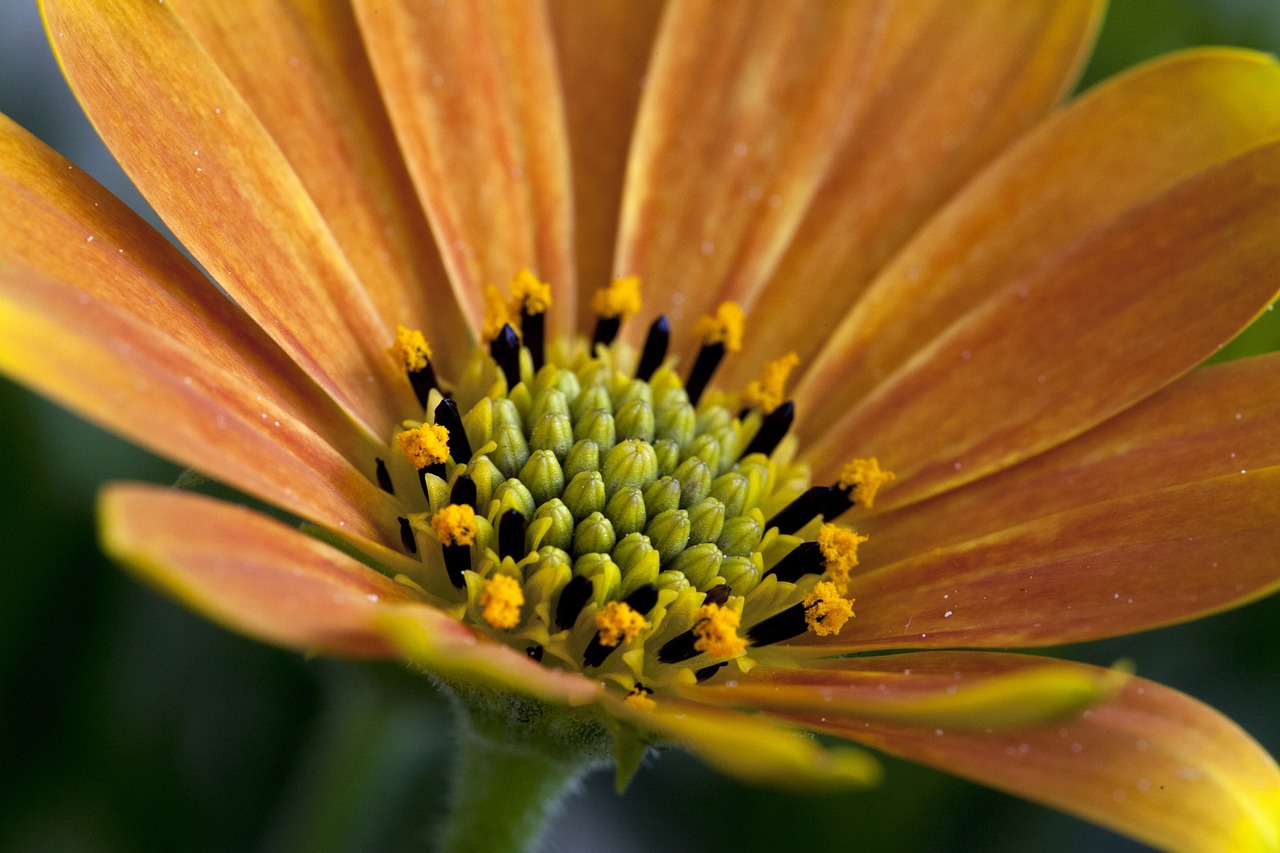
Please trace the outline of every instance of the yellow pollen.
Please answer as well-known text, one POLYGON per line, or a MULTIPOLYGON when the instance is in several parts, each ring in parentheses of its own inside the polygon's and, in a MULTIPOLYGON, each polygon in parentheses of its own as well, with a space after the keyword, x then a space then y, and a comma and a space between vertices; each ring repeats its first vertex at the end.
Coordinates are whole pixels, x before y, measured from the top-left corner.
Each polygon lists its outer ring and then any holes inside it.
POLYGON ((742 349, 744 326, 744 314, 737 302, 727 301, 719 305, 714 314, 702 317, 695 323, 693 332, 705 345, 721 343, 728 354, 742 349))
POLYGON ((647 627, 647 622, 641 614, 623 602, 611 601, 596 613, 595 620, 599 635, 600 642, 603 646, 614 647, 634 639, 647 627))
POLYGON ((396 436, 400 449, 411 464, 419 470, 447 460, 449 453, 448 442, 449 432, 445 426, 433 424, 424 424, 419 427, 403 431, 396 436))
POLYGON ((696 638, 694 649, 707 653, 714 657, 730 657, 738 655, 745 649, 746 641, 736 633, 740 622, 740 612, 714 604, 704 604, 700 609, 692 630, 696 638))
POLYGON ((624 697, 624 702, 635 708, 646 711, 652 711, 656 706, 656 702, 651 698, 653 690, 638 684, 624 697))
POLYGON ((805 610, 805 617, 810 631, 819 636, 831 636, 839 634, 845 623, 854 616, 852 605, 853 599, 845 599, 833 582, 823 581, 818 583, 802 602, 805 610))
MULTIPOLYGON (((552 303, 550 284, 542 282, 529 269, 523 269, 515 276, 510 286, 511 296, 510 313, 517 316, 522 309, 529 316, 545 313, 552 303)), ((498 331, 502 330, 500 325, 498 331)))
POLYGON ((513 321, 508 304, 497 287, 491 284, 484 287, 483 296, 485 305, 482 332, 482 336, 485 342, 491 341, 498 336, 504 326, 509 324, 515 328, 518 324, 513 321))
POLYGON ((857 549, 860 544, 867 541, 868 537, 832 524, 825 524, 820 528, 817 538, 826 566, 827 579, 831 581, 842 595, 847 594, 851 570, 858 565, 857 549))
POLYGON ((639 312, 641 308, 640 279, 636 275, 614 279, 608 286, 597 289, 593 296, 592 306, 597 315, 608 318, 620 318, 624 320, 639 312))
POLYGON ((524 596, 520 583, 510 576, 503 574, 495 574, 485 580, 479 599, 479 603, 483 609, 482 616, 491 626, 500 630, 508 630, 515 627, 519 624, 521 609, 524 603, 524 596))
POLYGON ((431 526, 437 537, 443 545, 471 545, 476 538, 478 529, 474 510, 467 504, 450 504, 440 509, 431 519, 431 526))
POLYGON ((764 365, 759 379, 750 381, 743 392, 741 402, 743 406, 757 408, 766 413, 773 412, 784 400, 785 384, 789 375, 799 362, 797 353, 790 352, 785 355, 764 365))
POLYGON ((867 459, 852 459, 842 468, 837 484, 844 489, 852 489, 855 502, 862 506, 869 508, 873 506, 874 499, 880 487, 896 478, 894 472, 882 470, 875 457, 867 459))
POLYGON ((415 329, 411 330, 403 326, 397 326, 396 340, 388 349, 388 354, 408 372, 420 371, 426 367, 431 357, 431 350, 425 338, 421 332, 415 329))

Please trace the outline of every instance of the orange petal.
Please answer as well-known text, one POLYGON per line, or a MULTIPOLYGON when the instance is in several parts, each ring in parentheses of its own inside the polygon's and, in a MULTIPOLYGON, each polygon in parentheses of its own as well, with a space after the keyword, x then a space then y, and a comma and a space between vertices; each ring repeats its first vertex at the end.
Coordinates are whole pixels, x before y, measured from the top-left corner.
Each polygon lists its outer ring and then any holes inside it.
POLYGON ((759 287, 771 271, 826 172, 833 152, 847 133, 869 88, 864 83, 883 24, 884 13, 879 3, 707 2, 670 5, 664 15, 640 107, 626 180, 614 274, 640 276, 648 291, 662 295, 677 339, 696 346, 687 332, 690 323, 709 310, 719 297, 736 298, 759 287))
POLYGON ((4 116, 0 114, 0 206, 10 214, 0 218, 0 256, 12 271, 22 265, 40 277, 66 283, 91 300, 100 300, 120 308, 153 325, 213 363, 240 378, 255 393, 273 397, 294 418, 305 419, 312 428, 354 460, 363 460, 381 439, 365 435, 265 335, 165 239, 93 179, 4 116))
POLYGON ((151 450, 340 533, 390 544, 399 543, 397 503, 268 394, 205 358, 203 354, 127 312, 74 289, 18 269, 0 268, 0 370, 95 422, 151 450))
POLYGON ((858 527, 871 538, 859 549, 863 566, 883 565, 924 552, 967 540, 1067 509, 1246 470, 1280 465, 1280 353, 1217 365, 1199 370, 1077 438, 1025 462, 917 504, 862 520, 858 527))
MULTIPOLYGON (((279 522, 252 511, 204 496, 137 484, 108 485, 99 500, 103 549, 140 577, 192 609, 226 627, 264 641, 291 648, 352 657, 390 657, 395 651, 372 626, 375 613, 389 604, 419 601, 415 593, 333 548, 279 522)), ((380 551, 376 555, 392 570, 413 572, 419 565, 392 552, 380 551)))
POLYGON ((876 784, 881 779, 881 769, 876 759, 860 750, 836 747, 826 749, 809 738, 757 717, 715 709, 684 701, 659 698, 653 711, 640 710, 614 698, 604 703, 611 713, 666 740, 677 743, 716 769, 753 784, 811 789, 862 787, 876 784))
MULTIPOLYGON (((1280 770, 1273 759, 1241 729, 1212 709, 1180 693, 1135 677, 1110 699, 1068 722, 1011 732, 984 732, 928 728, 871 721, 823 719, 817 714, 787 714, 788 719, 1066 811, 1163 849, 1185 851, 1272 851, 1280 847, 1280 770)), ((944 673, 976 666, 988 672, 1003 664, 1010 671, 1047 662, 1024 656, 931 653, 891 657, 905 667, 944 673)))
POLYGON ((1102 2, 1036 3, 1006 0, 972 3, 928 0, 894 4, 866 79, 857 83, 867 98, 842 144, 829 133, 824 135, 837 149, 819 191, 810 203, 764 291, 750 301, 752 316, 767 318, 768 344, 729 361, 720 381, 735 388, 755 375, 766 360, 793 349, 807 362, 875 274, 922 223, 1012 141, 1047 113, 1071 88, 1101 17, 1102 2))
POLYGON ((1270 142, 1181 183, 1069 246, 965 316, 853 409, 812 448, 827 477, 849 455, 876 456, 898 479, 881 493, 876 508, 903 505, 988 474, 1054 446, 1129 407, 1189 369, 1231 338, 1274 297, 1277 285, 1271 273, 1280 261, 1280 241, 1275 240, 1275 223, 1280 217, 1280 144, 1270 142))
POLYGON ((432 343, 437 363, 460 370, 468 341, 467 331, 402 159, 350 8, 338 3, 287 3, 280 0, 236 6, 219 3, 183 3, 175 6, 182 21, 249 105, 294 168, 363 284, 388 329, 400 324, 424 330, 432 343))
POLYGON ((1067 510, 971 541, 930 551, 856 576, 850 586, 858 601, 857 614, 831 642, 802 638, 799 643, 817 642, 830 649, 1044 646, 1118 635, 1192 619, 1245 603, 1280 588, 1280 469, 1272 466, 1067 510))
POLYGON ((527 266, 554 288, 551 312, 561 332, 569 331, 576 316, 576 287, 572 243, 572 190, 568 168, 568 146, 549 23, 542 5, 515 0, 469 3, 430 4, 400 1, 355 4, 359 24, 414 182, 429 216, 460 302, 478 329, 483 312, 481 292, 485 284, 503 285, 527 266))
POLYGON ((564 96, 574 194, 574 225, 578 279, 582 294, 578 304, 578 330, 592 329, 594 320, 589 295, 610 280, 626 160, 636 112, 658 22, 665 0, 598 0, 586 4, 575 0, 552 0, 548 4, 564 96))
POLYGON ((53 47, 70 85, 114 156, 176 235, 220 285, 323 387, 378 436, 415 409, 409 385, 384 352, 394 337, 379 316, 308 193, 268 133, 211 58, 188 33, 168 5, 144 0, 123 0, 107 10, 93 0, 45 0, 43 10, 53 47))
MULTIPOLYGON (((1002 671, 986 672, 958 664, 950 669, 924 672, 900 665, 898 655, 865 658, 805 662, 802 668, 775 668, 759 666, 734 680, 687 688, 686 694, 691 700, 771 712, 816 713, 839 719, 875 720, 923 726, 983 730, 1021 729, 1066 719, 1110 696, 1127 680, 1127 673, 1038 658, 1035 665, 1002 671)), ((931 657, 950 657, 945 652, 931 657)))
POLYGON ((1207 48, 1162 58, 1096 88, 1047 121, 984 172, 920 232, 887 267, 844 320, 797 387, 797 404, 809 417, 803 424, 811 435, 822 430, 934 338, 996 293, 1069 245, 1184 180, 1280 133, 1280 69, 1270 57, 1246 51, 1207 48))
POLYGON ((423 668, 427 673, 466 684, 483 686, 503 691, 511 691, 545 701, 573 705, 583 705, 596 700, 602 691, 600 683, 575 673, 553 670, 542 666, 521 652, 475 633, 431 608, 422 605, 386 609, 377 616, 378 629, 403 658, 423 668), (439 624, 442 619, 457 625, 459 630, 442 631, 439 624))

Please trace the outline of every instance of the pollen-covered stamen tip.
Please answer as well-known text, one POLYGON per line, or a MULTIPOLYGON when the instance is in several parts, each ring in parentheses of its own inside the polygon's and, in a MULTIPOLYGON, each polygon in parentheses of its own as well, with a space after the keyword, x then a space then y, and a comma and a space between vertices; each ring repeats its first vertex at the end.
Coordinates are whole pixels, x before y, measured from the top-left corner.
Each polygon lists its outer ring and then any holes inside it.
POLYGON ((639 683, 637 683, 633 688, 624 698, 624 702, 631 707, 646 711, 652 711, 656 706, 656 701, 652 698, 653 690, 639 683))
POLYGON ((478 532, 475 512, 471 507, 464 504, 450 504, 440 509, 431 519, 431 526, 441 544, 443 558, 450 581, 455 588, 462 588, 464 584, 463 572, 470 569, 470 546, 474 541, 478 532))
POLYGON ((855 458, 846 463, 831 491, 822 501, 819 510, 826 520, 835 519, 856 504, 871 509, 880 487, 896 478, 893 472, 881 469, 877 459, 872 458, 855 458))
POLYGON ((819 636, 832 636, 838 634, 849 619, 853 618, 852 599, 846 599, 832 581, 820 581, 802 601, 759 622, 747 631, 747 640, 752 646, 761 647, 791 639, 809 631, 819 636))
POLYGON ((852 571, 858 564, 857 550, 859 545, 869 540, 867 536, 861 535, 854 531, 831 524, 824 524, 819 531, 817 543, 821 550, 826 569, 826 579, 833 583, 841 594, 847 595, 852 571))
POLYGON ((593 296, 592 306, 597 315, 597 323, 593 333, 592 348, 597 344, 607 346, 614 341, 624 321, 638 312, 641 308, 640 279, 636 276, 628 276, 614 279, 609 285, 597 290, 593 296))
POLYGON ((545 362, 545 321, 546 313, 551 304, 551 287, 546 283, 541 281, 526 268, 516 275, 511 284, 512 314, 518 314, 525 347, 529 349, 534 371, 540 370, 545 362))
POLYGON ((430 473, 442 478, 446 477, 444 465, 449 456, 449 430, 443 426, 436 424, 423 424, 417 427, 402 431, 396 436, 396 440, 404 456, 419 473, 425 495, 429 498, 424 475, 430 473))
POLYGON ((514 578, 504 574, 497 573, 485 579, 479 599, 479 603, 482 609, 482 616, 487 623, 498 630, 509 630, 516 627, 519 623, 524 600, 524 594, 520 583, 514 578))
POLYGON ((694 333, 702 340, 702 345, 684 387, 692 405, 696 405, 726 353, 738 352, 742 347, 744 320, 742 309, 734 301, 720 303, 714 314, 700 318, 694 326, 694 333))
POLYGON ((745 649, 746 641, 736 633, 740 622, 740 614, 738 610, 715 603, 703 603, 692 629, 665 643, 657 654, 661 662, 670 664, 679 663, 705 653, 714 657, 729 658, 739 654, 745 649))
POLYGON ((438 387, 438 381, 431 363, 431 351, 424 336, 420 331, 397 326, 396 341, 388 348, 388 352, 403 368, 419 403, 424 408, 427 404, 430 391, 438 387))
POLYGON ((597 631, 584 653, 584 665, 594 667, 600 665, 617 646, 633 640, 649 626, 643 615, 624 602, 610 601, 596 613, 595 620, 597 631))

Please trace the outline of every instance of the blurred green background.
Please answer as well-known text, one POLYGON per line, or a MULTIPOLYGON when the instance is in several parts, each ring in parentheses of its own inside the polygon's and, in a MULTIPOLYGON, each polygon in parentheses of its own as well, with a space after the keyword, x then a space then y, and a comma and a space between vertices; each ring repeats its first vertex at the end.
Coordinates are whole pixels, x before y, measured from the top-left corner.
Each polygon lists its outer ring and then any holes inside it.
MULTIPOLYGON (((449 713, 426 685, 393 666, 369 667, 303 658, 236 637, 137 586, 101 558, 94 544, 93 499, 100 482, 118 477, 172 483, 177 469, 83 423, 0 379, 0 843, 0 851, 322 851, 423 849, 441 809, 450 758, 449 713)), ((1133 851, 1145 848, 1063 815, 901 762, 887 761, 887 782, 875 791, 826 796, 798 795, 735 785, 677 752, 649 762, 624 800, 613 796, 607 773, 592 777, 552 827, 547 851, 855 850, 868 851, 1133 851)), ((1129 656, 1142 674, 1192 693, 1238 721, 1275 755, 1280 747, 1280 596, 1190 625, 1063 651, 1071 656, 1104 664, 1129 656)), ((1228 44, 1280 50, 1280 8, 1274 0, 1119 0, 1114 3, 1083 86, 1158 53, 1194 44, 1228 44)), ((100 146, 60 79, 33 10, 24 2, 0 1, 0 108, 137 207, 142 203, 100 146)), ((1229 356, 1280 348, 1280 328, 1274 311, 1229 350, 1229 356)))

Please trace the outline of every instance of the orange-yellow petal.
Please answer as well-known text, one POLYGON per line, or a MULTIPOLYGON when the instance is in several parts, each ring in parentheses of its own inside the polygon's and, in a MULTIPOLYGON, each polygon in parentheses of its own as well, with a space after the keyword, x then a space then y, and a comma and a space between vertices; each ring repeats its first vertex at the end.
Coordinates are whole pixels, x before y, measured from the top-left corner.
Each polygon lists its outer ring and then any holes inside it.
POLYGON ((70 85, 112 153, 158 213, 216 281, 323 387, 377 436, 416 408, 409 385, 384 355, 393 333, 380 317, 309 194, 272 138, 212 59, 189 34, 169 5, 143 0, 124 0, 108 8, 89 0, 46 0, 42 8, 53 47, 70 85))
POLYGON ((820 470, 831 470, 849 453, 878 457, 898 478, 882 495, 877 508, 900 506, 983 476, 1057 445, 1129 407, 1187 371, 1233 337, 1275 296, 1278 285, 1272 273, 1280 261, 1280 241, 1275 240, 1275 224, 1280 218, 1280 141, 1256 147, 1173 187, 1048 258, 960 320, 843 417, 812 449, 820 470))
POLYGON ((572 193, 562 98, 558 90, 550 26, 543 6, 518 0, 436 4, 403 1, 355 3, 356 15, 413 181, 429 217, 460 302, 477 328, 482 316, 480 295, 483 284, 508 281, 526 267, 553 287, 552 319, 558 330, 568 332, 576 315, 576 280, 572 242, 572 193))
MULTIPOLYGON (((791 720, 1072 813, 1165 850, 1216 853, 1262 853, 1280 848, 1280 770, 1273 759, 1242 730, 1214 710, 1178 692, 1143 679, 1133 677, 1113 697, 1072 720, 1021 730, 994 733, 867 721, 841 720, 810 712, 785 715, 791 720)), ((957 663, 949 655, 894 656, 906 666, 937 671, 957 663)), ((1009 667, 1045 665, 1043 660, 1007 655, 987 657, 1007 659, 1009 667)))
MULTIPOLYGON (((294 649, 355 657, 391 657, 395 650, 373 626, 374 614, 383 606, 420 600, 413 592, 336 549, 256 512, 200 495, 138 484, 118 484, 107 487, 99 500, 102 548, 145 581, 217 623, 255 638, 294 649)), ((375 555, 392 570, 415 572, 417 563, 380 548, 375 555)))

